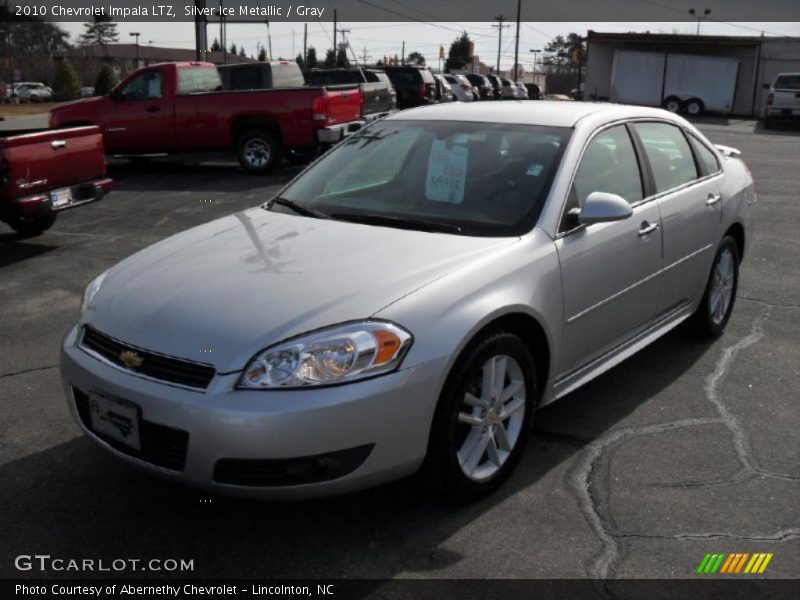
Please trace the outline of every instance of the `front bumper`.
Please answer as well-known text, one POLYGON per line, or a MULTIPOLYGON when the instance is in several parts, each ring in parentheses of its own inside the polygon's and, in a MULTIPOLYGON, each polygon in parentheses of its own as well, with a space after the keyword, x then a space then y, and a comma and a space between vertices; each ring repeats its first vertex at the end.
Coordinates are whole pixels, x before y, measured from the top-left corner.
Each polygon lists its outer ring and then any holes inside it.
POLYGON ((431 418, 446 374, 447 357, 372 379, 345 385, 314 389, 271 391, 233 390, 239 373, 216 376, 204 393, 145 379, 88 354, 76 344, 80 331, 73 327, 62 342, 61 371, 63 385, 74 419, 90 438, 120 458, 156 474, 204 489, 231 495, 268 499, 295 499, 343 493, 397 479, 415 472, 425 457, 431 418), (147 454, 136 456, 92 431, 80 413, 78 399, 92 390, 131 402, 139 407, 141 421, 145 426, 186 433, 185 460, 169 468, 157 465, 147 454), (279 477, 270 481, 248 480, 249 465, 256 465, 260 470, 287 465, 293 466, 295 478, 279 477), (314 472, 303 482, 303 477, 321 460, 327 462, 332 478, 314 472), (245 463, 245 474, 230 478, 230 461, 245 463))
POLYGON ((354 121, 352 122, 333 125, 317 129, 317 141, 321 144, 333 144, 337 143, 346 137, 362 129, 365 125, 365 121, 354 121))

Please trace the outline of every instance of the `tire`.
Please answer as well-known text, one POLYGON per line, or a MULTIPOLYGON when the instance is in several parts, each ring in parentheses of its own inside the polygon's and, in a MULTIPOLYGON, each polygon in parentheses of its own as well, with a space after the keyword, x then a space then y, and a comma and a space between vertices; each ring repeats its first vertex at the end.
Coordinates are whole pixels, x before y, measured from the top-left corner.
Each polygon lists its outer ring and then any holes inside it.
POLYGON ((56 219, 56 214, 50 214, 45 216, 40 216, 28 218, 16 215, 10 217, 7 221, 8 225, 22 237, 33 237, 41 234, 52 226, 56 219))
POLYGON ((674 96, 672 96, 665 99, 662 104, 663 108, 668 111, 676 114, 682 111, 684 107, 680 99, 674 96))
POLYGON ((281 147, 274 133, 267 129, 255 129, 246 132, 239 137, 236 148, 237 158, 246 172, 253 174, 266 174, 273 170, 280 160, 281 156, 281 147))
POLYGON ((704 110, 704 104, 700 99, 696 98, 691 98, 684 104, 684 109, 687 114, 691 116, 696 116, 701 114, 704 110))
POLYGON ((464 351, 451 370, 436 409, 431 429, 427 455, 419 474, 422 484, 434 493, 455 499, 470 500, 496 489, 510 475, 520 458, 530 434, 533 417, 538 401, 538 396, 535 361, 527 345, 517 336, 505 331, 494 331, 475 339, 464 351), (504 368, 501 386, 483 386, 485 375, 491 368, 504 368), (498 401, 497 388, 509 394, 515 384, 516 392, 503 403, 501 394, 498 401))
POLYGON ((313 148, 297 148, 288 150, 285 155, 288 162, 294 165, 305 165, 315 159, 320 149, 314 146, 313 148))
POLYGON ((731 316, 735 302, 738 287, 740 259, 738 245, 732 237, 726 236, 722 241, 715 255, 703 297, 693 317, 697 332, 703 336, 714 337, 721 335, 731 316), (723 294, 719 296, 719 290, 724 290, 723 294))

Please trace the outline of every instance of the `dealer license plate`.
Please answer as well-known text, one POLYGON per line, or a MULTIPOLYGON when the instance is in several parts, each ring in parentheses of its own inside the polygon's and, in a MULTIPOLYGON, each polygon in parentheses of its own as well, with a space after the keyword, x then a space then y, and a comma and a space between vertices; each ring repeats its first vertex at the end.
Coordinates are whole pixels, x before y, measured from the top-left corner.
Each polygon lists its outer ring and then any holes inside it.
POLYGON ((51 204, 53 208, 57 208, 69 205, 73 202, 73 197, 72 192, 70 188, 65 188, 51 192, 51 204))
POLYGON ((136 405, 120 399, 112 398, 96 393, 89 393, 91 424, 93 430, 138 450, 140 445, 139 410, 136 405))

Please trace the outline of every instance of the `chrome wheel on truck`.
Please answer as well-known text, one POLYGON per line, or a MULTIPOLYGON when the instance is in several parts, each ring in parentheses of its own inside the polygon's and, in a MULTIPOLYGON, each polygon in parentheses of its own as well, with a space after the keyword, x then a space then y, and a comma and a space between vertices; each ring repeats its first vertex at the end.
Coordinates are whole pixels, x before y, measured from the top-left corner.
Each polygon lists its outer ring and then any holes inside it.
POLYGON ((255 130, 243 134, 239 139, 237 152, 240 163, 247 172, 257 174, 267 173, 273 169, 280 157, 280 147, 273 133, 267 130, 255 130))

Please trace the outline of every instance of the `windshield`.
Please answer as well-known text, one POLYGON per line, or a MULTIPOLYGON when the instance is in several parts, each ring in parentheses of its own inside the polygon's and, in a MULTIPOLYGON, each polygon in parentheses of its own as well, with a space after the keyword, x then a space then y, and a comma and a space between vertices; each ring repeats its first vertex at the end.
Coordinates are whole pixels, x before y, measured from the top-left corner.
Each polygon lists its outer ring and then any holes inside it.
MULTIPOLYGON (((537 221, 571 130, 546 126, 445 121, 416 121, 392 120, 380 122, 343 142, 295 180, 281 195, 282 200, 339 220, 366 221, 365 217, 386 226, 426 229, 425 225, 439 225, 428 229, 480 236, 513 236, 525 234, 537 221)), ((280 204, 271 204, 273 210, 291 212, 280 204)))

